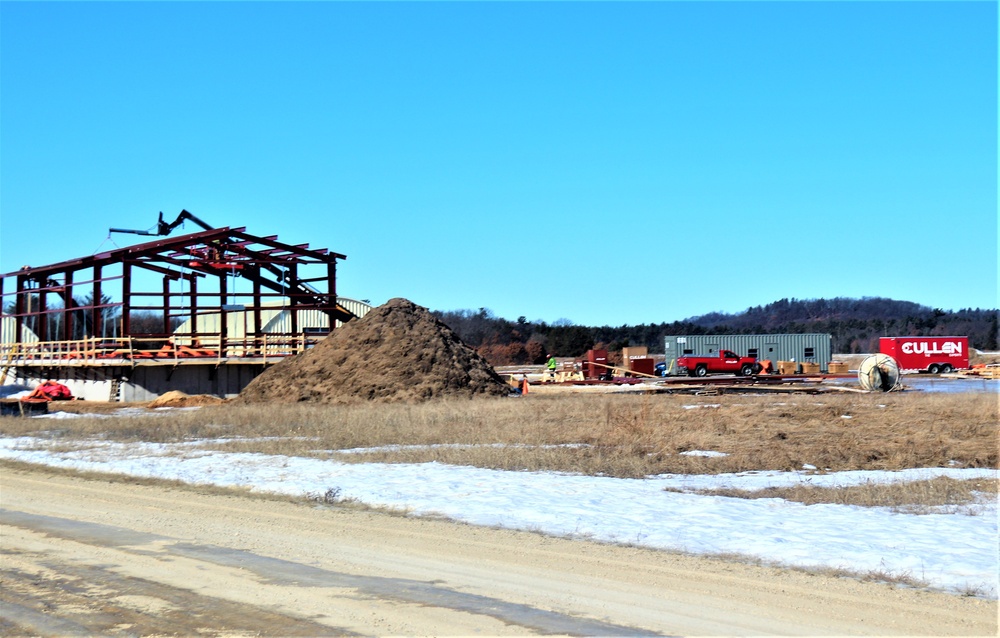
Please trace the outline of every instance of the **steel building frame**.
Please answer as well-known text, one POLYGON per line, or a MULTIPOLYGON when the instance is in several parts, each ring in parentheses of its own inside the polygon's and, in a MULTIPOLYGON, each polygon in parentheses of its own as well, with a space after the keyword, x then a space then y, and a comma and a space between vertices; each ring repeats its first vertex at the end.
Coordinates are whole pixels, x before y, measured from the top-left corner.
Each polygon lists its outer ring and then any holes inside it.
POLYGON ((4 344, 8 361, 34 351, 40 356, 56 351, 80 357, 233 356, 237 349, 229 347, 226 315, 238 311, 253 329, 240 336, 242 356, 260 356, 270 338, 272 353, 286 353, 283 348, 273 348, 275 338, 297 343, 286 354, 306 348, 308 338, 318 337, 314 330, 307 335, 297 324, 298 310, 317 310, 327 314, 331 331, 337 320, 348 321, 355 316, 336 302, 336 262, 347 256, 324 249, 310 249, 308 244, 290 245, 279 241, 276 235, 260 237, 247 233, 245 228, 225 227, 148 242, 46 266, 24 266, 20 270, 0 275, 0 289, 5 317, 12 317, 16 325, 13 352, 10 343, 4 344), (190 333, 183 352, 172 344, 172 330, 185 318, 190 318, 217 313, 222 319, 217 333, 190 333), (261 310, 277 303, 290 310, 290 332, 281 335, 263 334, 261 310), (162 285, 155 290, 138 290, 138 280, 154 280, 162 276, 162 285), (215 350, 197 348, 198 339, 211 337, 215 350), (149 314, 162 314, 162 325, 149 329, 149 314), (121 300, 114 301, 106 295, 112 287, 120 288, 121 300), (236 278, 249 282, 250 291, 238 292, 236 278), (37 343, 25 343, 26 328, 37 334, 37 343), (136 313, 147 313, 144 327, 135 324, 136 313), (73 293, 81 291, 90 295, 83 303, 73 293), (8 280, 14 282, 14 291, 7 292, 8 280))

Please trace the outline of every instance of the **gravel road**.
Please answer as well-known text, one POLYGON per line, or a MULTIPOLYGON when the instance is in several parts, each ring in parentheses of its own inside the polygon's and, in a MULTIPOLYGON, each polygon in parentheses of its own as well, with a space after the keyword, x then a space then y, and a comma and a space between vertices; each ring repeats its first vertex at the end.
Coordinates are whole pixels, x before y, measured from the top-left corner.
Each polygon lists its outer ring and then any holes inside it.
POLYGON ((754 634, 997 635, 997 602, 640 549, 549 538, 538 535, 341 508, 200 492, 188 487, 153 486, 96 480, 3 466, 0 496, 2 635, 309 635, 743 635, 754 634))

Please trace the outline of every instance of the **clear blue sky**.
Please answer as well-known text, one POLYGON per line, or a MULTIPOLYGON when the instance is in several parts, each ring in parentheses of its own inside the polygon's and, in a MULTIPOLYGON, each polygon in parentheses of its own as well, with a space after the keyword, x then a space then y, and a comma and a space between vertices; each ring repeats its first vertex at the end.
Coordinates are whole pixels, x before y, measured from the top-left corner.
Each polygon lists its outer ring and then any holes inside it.
MULTIPOLYGON (((185 208, 215 226, 246 226, 249 232, 347 254, 339 269, 339 293, 378 304, 398 295, 437 310, 489 307, 500 317, 615 325, 670 321, 712 311, 732 312, 783 298, 887 296, 947 309, 997 307, 997 6, 996 2, 474 3, 1 3, 0 11, 0 273, 91 254, 106 240, 108 227, 148 228, 161 210, 169 221, 185 208)), ((117 245, 138 242, 138 236, 115 235, 117 245)))

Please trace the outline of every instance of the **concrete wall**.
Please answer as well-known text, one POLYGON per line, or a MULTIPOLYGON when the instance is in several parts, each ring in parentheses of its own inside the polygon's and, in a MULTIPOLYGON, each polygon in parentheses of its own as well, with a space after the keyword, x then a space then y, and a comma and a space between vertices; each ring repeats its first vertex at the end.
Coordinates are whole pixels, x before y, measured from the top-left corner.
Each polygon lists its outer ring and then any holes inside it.
POLYGON ((129 368, 109 367, 78 367, 46 368, 21 366, 11 368, 3 385, 24 385, 32 388, 47 380, 52 380, 67 386, 75 397, 90 401, 108 401, 112 387, 112 380, 129 368))
POLYGON ((155 367, 138 367, 131 371, 130 377, 122 383, 122 402, 145 402, 150 401, 171 390, 180 391, 190 395, 199 394, 208 394, 226 398, 234 398, 239 392, 263 371, 263 365, 235 364, 226 364, 221 366, 184 366, 173 368, 161 366, 155 367))
POLYGON ((226 398, 233 398, 264 370, 264 366, 260 364, 230 364, 218 366, 212 365, 162 366, 138 366, 134 369, 129 366, 40 368, 24 366, 11 368, 3 385, 23 385, 33 388, 44 381, 52 380, 66 385, 76 398, 91 401, 112 401, 111 393, 116 379, 120 380, 119 399, 123 402, 148 402, 169 391, 174 390, 190 394, 208 394, 226 398))

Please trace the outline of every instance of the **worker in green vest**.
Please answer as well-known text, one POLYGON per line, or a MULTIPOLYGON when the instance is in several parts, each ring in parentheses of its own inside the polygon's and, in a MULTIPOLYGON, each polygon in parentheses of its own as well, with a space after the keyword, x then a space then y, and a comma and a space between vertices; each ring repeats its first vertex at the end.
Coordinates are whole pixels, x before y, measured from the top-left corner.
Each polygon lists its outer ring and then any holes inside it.
POLYGON ((547 368, 549 372, 553 373, 556 371, 558 364, 556 359, 554 355, 548 354, 547 368))

